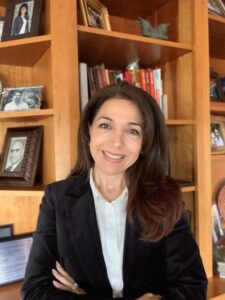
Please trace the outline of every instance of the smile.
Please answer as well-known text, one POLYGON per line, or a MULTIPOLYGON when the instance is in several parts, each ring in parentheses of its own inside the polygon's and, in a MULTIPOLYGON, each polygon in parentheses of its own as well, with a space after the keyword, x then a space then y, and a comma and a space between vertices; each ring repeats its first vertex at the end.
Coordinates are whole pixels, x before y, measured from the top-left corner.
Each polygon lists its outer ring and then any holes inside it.
POLYGON ((115 161, 119 161, 123 159, 125 156, 124 155, 120 155, 114 154, 104 151, 103 152, 103 153, 107 159, 115 161))

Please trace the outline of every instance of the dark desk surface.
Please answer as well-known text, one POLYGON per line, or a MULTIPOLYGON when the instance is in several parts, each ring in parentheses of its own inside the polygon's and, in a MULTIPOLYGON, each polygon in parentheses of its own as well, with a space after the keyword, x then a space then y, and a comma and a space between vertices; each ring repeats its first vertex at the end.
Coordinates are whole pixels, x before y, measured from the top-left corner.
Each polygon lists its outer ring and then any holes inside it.
POLYGON ((21 282, 19 283, 11 284, 6 286, 0 287, 0 300, 21 300, 21 298, 19 292, 21 286, 21 282))

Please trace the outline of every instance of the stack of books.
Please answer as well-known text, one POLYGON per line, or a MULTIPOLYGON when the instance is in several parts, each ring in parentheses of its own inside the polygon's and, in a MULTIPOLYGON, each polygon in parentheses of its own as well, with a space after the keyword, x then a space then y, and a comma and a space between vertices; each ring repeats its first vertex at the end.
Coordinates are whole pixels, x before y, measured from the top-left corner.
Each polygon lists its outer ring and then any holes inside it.
POLYGON ((83 109, 87 103, 90 96, 94 96, 96 92, 105 86, 110 84, 114 84, 122 81, 126 81, 129 83, 141 88, 150 94, 155 100, 161 109, 164 114, 165 119, 169 118, 168 117, 168 111, 167 96, 163 92, 163 87, 161 75, 161 68, 146 68, 118 70, 113 70, 105 68, 104 64, 91 67, 84 62, 80 62, 79 66, 80 70, 80 89, 81 109, 83 109))

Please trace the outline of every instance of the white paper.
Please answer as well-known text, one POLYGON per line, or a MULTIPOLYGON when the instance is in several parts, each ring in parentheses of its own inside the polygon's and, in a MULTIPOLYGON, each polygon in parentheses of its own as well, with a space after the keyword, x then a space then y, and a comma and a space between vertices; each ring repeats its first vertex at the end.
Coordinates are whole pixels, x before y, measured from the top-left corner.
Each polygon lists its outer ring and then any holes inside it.
POLYGON ((0 285, 20 280, 24 278, 25 270, 29 255, 32 243, 33 237, 26 237, 28 238, 23 238, 15 240, 5 241, 0 243, 0 285))

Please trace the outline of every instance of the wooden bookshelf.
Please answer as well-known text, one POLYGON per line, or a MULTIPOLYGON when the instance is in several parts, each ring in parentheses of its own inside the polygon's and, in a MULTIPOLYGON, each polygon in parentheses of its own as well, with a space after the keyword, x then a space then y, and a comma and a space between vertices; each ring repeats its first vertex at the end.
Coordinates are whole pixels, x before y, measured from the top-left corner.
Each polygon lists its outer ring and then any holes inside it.
MULTIPOLYGON (((76 142, 79 117, 79 83, 78 64, 82 61, 92 66, 103 63, 109 68, 124 69, 131 60, 139 58, 140 67, 162 67, 164 91, 168 96, 168 117, 167 123, 171 152, 171 172, 174 177, 193 182, 193 186, 182 187, 185 201, 193 211, 193 228, 208 276, 212 278, 211 196, 218 180, 224 177, 223 164, 224 156, 210 156, 210 112, 217 113, 225 115, 224 103, 209 103, 209 66, 213 65, 221 75, 225 76, 225 19, 217 16, 208 15, 207 0, 141 0, 137 1, 121 0, 100 0, 108 8, 112 31, 83 26, 81 19, 81 13, 77 1, 65 0, 62 7, 60 1, 44 0, 44 7, 40 36, 0 43, 0 78, 5 86, 15 86, 44 85, 43 110, 9 113, 0 112, 0 148, 2 148, 6 128, 35 125, 44 125, 43 161, 42 166, 43 171, 41 186, 35 186, 30 190, 0 188, 0 223, 14 223, 15 233, 22 233, 34 230, 44 186, 53 181, 67 177, 76 159, 76 142), (169 40, 165 41, 141 36, 139 26, 136 21, 138 15, 147 18, 155 25, 162 23, 169 23, 169 40)), ((209 282, 208 299, 225 299, 224 281, 213 277, 209 282)), ((0 299, 17 299, 9 293, 18 293, 19 283, 0 289, 0 299)), ((7 0, 0 0, 0 16, 4 16, 7 0)))
MULTIPOLYGON (((219 76, 225 76, 225 70, 224 72, 225 64, 225 57, 224 53, 225 49, 225 18, 208 14, 208 25, 209 47, 209 65, 218 72, 219 76)), ((225 174, 223 166, 225 162, 225 154, 221 154, 215 155, 211 154, 211 181, 212 197, 212 201, 215 201, 217 190, 221 182, 225 179, 225 174)), ((215 276, 209 279, 209 283, 208 294, 210 299, 219 300, 225 299, 225 280, 215 276)), ((225 103, 221 102, 212 101, 210 104, 210 114, 224 116, 225 118, 225 103)))

